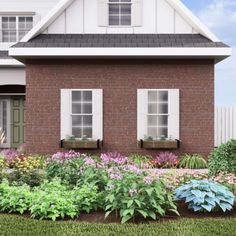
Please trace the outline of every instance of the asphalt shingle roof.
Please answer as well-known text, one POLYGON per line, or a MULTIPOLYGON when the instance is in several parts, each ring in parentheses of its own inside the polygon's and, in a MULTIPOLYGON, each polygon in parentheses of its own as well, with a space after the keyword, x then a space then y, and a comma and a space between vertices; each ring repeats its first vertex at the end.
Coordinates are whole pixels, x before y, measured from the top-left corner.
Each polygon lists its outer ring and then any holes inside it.
POLYGON ((42 34, 27 42, 20 42, 12 47, 46 47, 50 48, 55 47, 103 47, 105 48, 110 47, 176 47, 228 47, 227 45, 221 42, 213 42, 205 37, 199 34, 42 34))
POLYGON ((0 59, 13 59, 9 56, 8 55, 8 51, 0 51, 0 59))

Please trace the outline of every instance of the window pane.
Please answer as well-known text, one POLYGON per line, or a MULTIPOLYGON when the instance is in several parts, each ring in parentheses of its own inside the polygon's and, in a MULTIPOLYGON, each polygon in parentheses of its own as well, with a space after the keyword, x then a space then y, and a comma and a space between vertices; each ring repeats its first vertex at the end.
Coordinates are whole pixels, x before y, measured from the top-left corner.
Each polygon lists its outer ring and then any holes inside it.
POLYGON ((110 14, 109 19, 109 25, 119 25, 119 16, 111 16, 110 14))
POLYGON ((168 102, 168 91, 159 91, 158 94, 158 101, 161 102, 168 102))
POLYGON ((121 4, 121 14, 131 14, 131 5, 129 4, 121 4))
POLYGON ((165 136, 167 139, 168 137, 168 129, 166 128, 158 128, 158 135, 157 133, 158 137, 165 136))
POLYGON ((78 102, 81 101, 81 91, 72 91, 72 101, 78 102))
POLYGON ((157 123, 158 126, 168 126, 168 116, 164 115, 160 115, 162 116, 158 116, 157 123))
POLYGON ((148 101, 151 102, 157 102, 157 91, 149 91, 148 94, 148 101))
POLYGON ((92 126, 92 116, 83 116, 83 126, 92 126))
POLYGON ((149 126, 148 131, 148 136, 155 137, 157 137, 157 128, 156 127, 152 127, 150 128, 149 126))
POLYGON ((120 0, 120 2, 131 2, 131 0, 120 0))
POLYGON ((158 103, 157 106, 157 114, 168 114, 168 104, 166 103, 158 103))
POLYGON ((78 138, 81 138, 82 136, 82 128, 74 127, 72 129, 72 135, 78 138))
POLYGON ((16 42, 16 31, 10 31, 10 42, 16 42))
POLYGON ((157 116, 151 115, 149 116, 148 117, 148 126, 157 126, 157 116))
POLYGON ((92 114, 92 104, 86 104, 86 103, 82 105, 83 107, 83 114, 92 114))
POLYGON ((72 104, 72 114, 81 114, 82 113, 81 110, 81 104, 79 103, 76 103, 72 104))
POLYGON ((148 104, 148 113, 151 114, 157 114, 157 104, 155 103, 150 103, 152 104, 148 104))
POLYGON ((92 91, 83 91, 83 101, 90 102, 92 102, 92 91))
POLYGON ((82 120, 81 116, 72 116, 72 126, 82 126, 82 120))
POLYGON ((83 136, 86 136, 88 138, 92 138, 92 128, 83 128, 83 136))
POLYGON ((109 7, 109 14, 119 14, 119 4, 110 4, 109 7))
POLYGON ((122 16, 121 19, 121 25, 131 25, 131 16, 122 16))

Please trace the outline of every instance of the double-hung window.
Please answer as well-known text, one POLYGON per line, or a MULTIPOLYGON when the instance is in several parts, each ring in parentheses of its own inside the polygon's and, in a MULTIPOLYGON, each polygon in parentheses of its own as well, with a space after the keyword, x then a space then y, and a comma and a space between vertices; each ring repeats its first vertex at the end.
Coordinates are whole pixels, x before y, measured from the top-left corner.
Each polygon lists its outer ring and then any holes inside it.
POLYGON ((33 16, 2 16, 1 19, 1 28, 2 42, 8 42, 6 43, 16 42, 20 41, 25 35, 28 32, 32 29, 33 25, 33 16))
POLYGON ((146 137, 151 137, 154 139, 159 139, 164 137, 166 138, 179 139, 179 89, 139 89, 138 92, 138 118, 137 116, 138 122, 138 139, 143 139, 146 137))
POLYGON ((109 0, 109 25, 112 26, 127 26, 131 25, 131 0, 109 0))
POLYGON ((103 98, 102 97, 102 89, 62 89, 61 92, 61 139, 64 139, 69 136, 73 136, 80 139, 84 138, 93 139, 98 139, 102 140, 103 133, 102 129, 103 124, 102 117, 103 117, 102 110, 103 110, 102 105, 103 98))

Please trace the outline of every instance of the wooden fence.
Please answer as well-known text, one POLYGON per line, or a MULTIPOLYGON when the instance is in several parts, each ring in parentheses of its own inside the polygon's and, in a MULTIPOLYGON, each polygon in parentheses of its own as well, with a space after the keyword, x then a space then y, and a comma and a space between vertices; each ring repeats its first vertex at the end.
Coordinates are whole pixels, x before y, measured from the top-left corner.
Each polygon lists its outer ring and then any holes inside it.
POLYGON ((216 107, 215 110, 215 145, 216 147, 223 143, 224 143, 230 140, 231 139, 236 139, 236 107, 216 107))

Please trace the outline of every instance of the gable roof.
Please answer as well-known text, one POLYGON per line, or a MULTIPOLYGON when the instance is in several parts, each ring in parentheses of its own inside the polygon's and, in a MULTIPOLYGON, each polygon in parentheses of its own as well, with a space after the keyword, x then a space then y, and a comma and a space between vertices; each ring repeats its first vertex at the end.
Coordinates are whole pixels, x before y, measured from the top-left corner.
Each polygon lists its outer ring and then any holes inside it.
MULTIPOLYGON (((196 31, 214 42, 218 42, 219 40, 198 18, 179 0, 166 0, 186 21, 196 29, 196 31)), ((26 42, 44 32, 50 24, 54 22, 59 15, 71 4, 75 1, 73 0, 61 0, 40 22, 30 31, 25 35, 21 41, 22 42, 26 42)))
POLYGON ((139 47, 148 48, 160 48, 167 47, 169 48, 180 47, 205 48, 203 47, 217 48, 221 47, 223 48, 228 46, 221 42, 214 42, 203 36, 199 34, 42 34, 26 42, 20 42, 13 46, 13 48, 17 48, 21 47, 28 48, 30 47, 35 48, 59 48, 63 47, 88 48, 88 47, 95 48, 107 48, 111 47, 118 48, 139 47))

